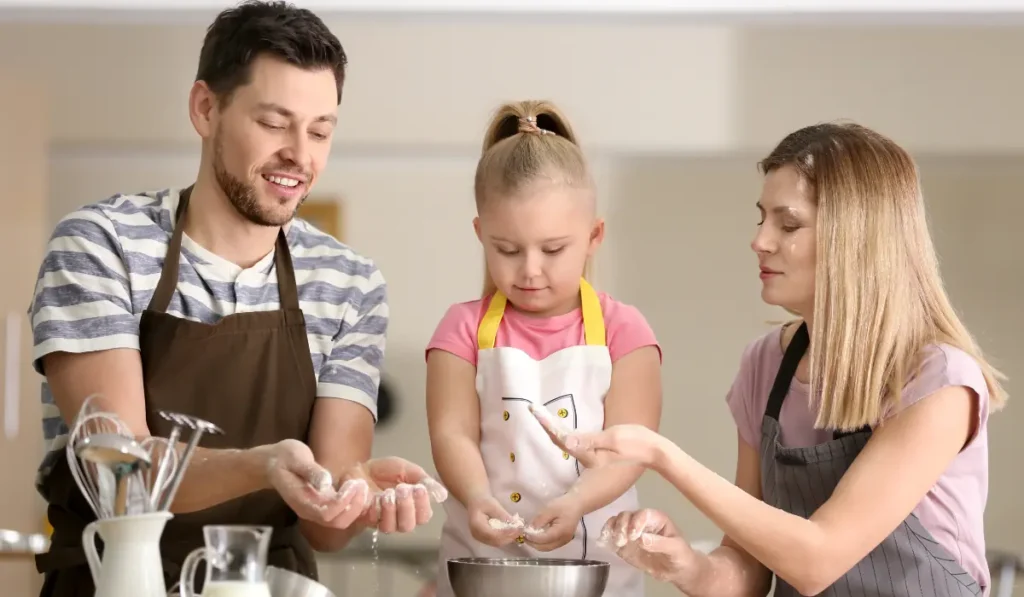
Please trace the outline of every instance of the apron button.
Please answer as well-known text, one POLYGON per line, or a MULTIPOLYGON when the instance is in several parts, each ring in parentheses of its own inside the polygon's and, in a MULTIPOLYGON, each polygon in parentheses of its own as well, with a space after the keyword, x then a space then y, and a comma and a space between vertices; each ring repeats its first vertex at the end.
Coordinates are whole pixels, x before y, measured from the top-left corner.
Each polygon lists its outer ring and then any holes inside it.
POLYGON ((507 410, 503 412, 503 419, 504 421, 508 421, 510 417, 510 414, 507 410))
POLYGON ((511 501, 515 503, 518 503, 521 499, 521 495, 518 493, 512 493, 510 497, 511 501))
POLYGON ((567 418, 568 414, 567 410, 563 408, 562 408, 557 411, 558 416, 561 418, 567 418))
POLYGON ((514 463, 515 461, 515 455, 513 451, 509 456, 510 457, 510 461, 514 463))

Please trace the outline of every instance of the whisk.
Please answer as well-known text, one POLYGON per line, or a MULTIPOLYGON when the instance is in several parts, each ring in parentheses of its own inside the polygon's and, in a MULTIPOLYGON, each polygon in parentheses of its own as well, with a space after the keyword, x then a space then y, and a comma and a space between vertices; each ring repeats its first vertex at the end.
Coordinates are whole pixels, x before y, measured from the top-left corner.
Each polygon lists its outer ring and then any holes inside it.
POLYGON ((207 421, 184 414, 160 411, 159 415, 173 424, 169 438, 152 436, 136 441, 130 429, 116 414, 100 410, 93 394, 84 401, 69 435, 65 450, 72 475, 89 505, 98 518, 169 510, 191 458, 203 435, 224 433, 219 427, 207 421), (179 452, 178 444, 183 428, 192 432, 185 447, 179 452), (121 459, 123 455, 128 460, 116 466, 103 464, 104 459, 121 459), (79 457, 83 449, 94 452, 86 458, 79 457), (108 451, 103 455, 97 453, 100 449, 108 451))
POLYGON ((93 396, 89 396, 83 403, 68 439, 66 454, 71 473, 90 507, 98 518, 124 515, 149 513, 157 510, 157 502, 164 493, 172 476, 177 470, 180 458, 174 443, 176 438, 147 437, 137 442, 127 425, 113 413, 100 410, 93 396), (115 467, 93 457, 82 457, 82 449, 88 449, 97 442, 108 447, 112 446, 126 453, 137 454, 143 466, 115 467))
POLYGON ((133 484, 135 488, 131 513, 146 513, 156 511, 162 497, 169 488, 169 482, 178 470, 180 459, 176 446, 177 434, 172 434, 172 438, 165 438, 154 436, 144 438, 140 443, 143 449, 149 454, 152 464, 150 468, 136 477, 133 484))
POLYGON ((67 461, 72 475, 88 504, 98 518, 112 517, 116 483, 110 470, 88 461, 79 459, 77 454, 85 439, 99 434, 111 434, 133 439, 129 428, 115 414, 99 411, 93 404, 93 396, 89 396, 84 403, 69 434, 65 448, 67 461))

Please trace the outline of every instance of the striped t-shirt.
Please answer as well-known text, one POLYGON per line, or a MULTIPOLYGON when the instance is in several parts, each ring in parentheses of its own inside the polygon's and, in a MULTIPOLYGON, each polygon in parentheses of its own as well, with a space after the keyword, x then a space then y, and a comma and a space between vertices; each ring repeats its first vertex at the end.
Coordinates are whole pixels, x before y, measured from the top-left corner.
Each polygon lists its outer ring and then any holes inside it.
MULTIPOLYGON (((80 208, 59 221, 47 247, 30 311, 34 338, 34 366, 42 374, 42 357, 55 351, 77 353, 120 348, 139 349, 139 317, 148 306, 159 279, 173 228, 179 197, 178 189, 115 197, 80 208)), ((296 217, 285 230, 294 268, 300 306, 304 313, 318 397, 346 399, 364 405, 376 417, 376 404, 388 317, 385 280, 374 263, 305 221, 296 217)), ((279 309, 279 301, 274 251, 247 269, 214 255, 183 234, 177 289, 167 309, 168 315, 211 324, 233 313, 279 309)), ((44 379, 42 393, 42 424, 48 453, 65 447, 68 431, 44 379)), ((49 457, 42 464, 40 474, 47 473, 49 457)))

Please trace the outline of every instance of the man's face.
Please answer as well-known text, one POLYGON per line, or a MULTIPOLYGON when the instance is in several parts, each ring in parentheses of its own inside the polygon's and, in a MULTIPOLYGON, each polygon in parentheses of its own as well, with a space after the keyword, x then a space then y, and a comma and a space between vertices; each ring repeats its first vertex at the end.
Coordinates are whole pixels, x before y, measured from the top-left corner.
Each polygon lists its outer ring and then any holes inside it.
POLYGON ((298 208, 308 195, 328 158, 336 120, 337 104, 337 87, 334 74, 330 69, 304 70, 275 58, 263 56, 252 62, 250 83, 236 89, 226 106, 218 105, 211 112, 210 124, 212 129, 213 169, 217 182, 233 206, 248 220, 263 226, 280 226, 291 220, 298 208))

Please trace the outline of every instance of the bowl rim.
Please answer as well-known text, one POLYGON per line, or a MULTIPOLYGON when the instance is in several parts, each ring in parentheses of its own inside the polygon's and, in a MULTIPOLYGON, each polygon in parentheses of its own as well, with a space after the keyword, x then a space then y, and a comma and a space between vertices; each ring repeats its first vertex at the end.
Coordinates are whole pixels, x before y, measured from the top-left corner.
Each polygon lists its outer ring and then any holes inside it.
POLYGON ((272 581, 283 582, 299 582, 306 586, 323 590, 325 595, 333 597, 337 596, 330 588, 316 580, 311 579, 302 574, 279 566, 267 565, 264 570, 264 579, 269 585, 272 581))
POLYGON ((497 567, 562 568, 610 568, 610 563, 603 561, 588 559, 558 558, 539 558, 533 557, 511 558, 489 557, 460 557, 447 559, 447 565, 466 566, 497 567), (518 562, 515 566, 506 566, 502 563, 511 561, 518 562))

